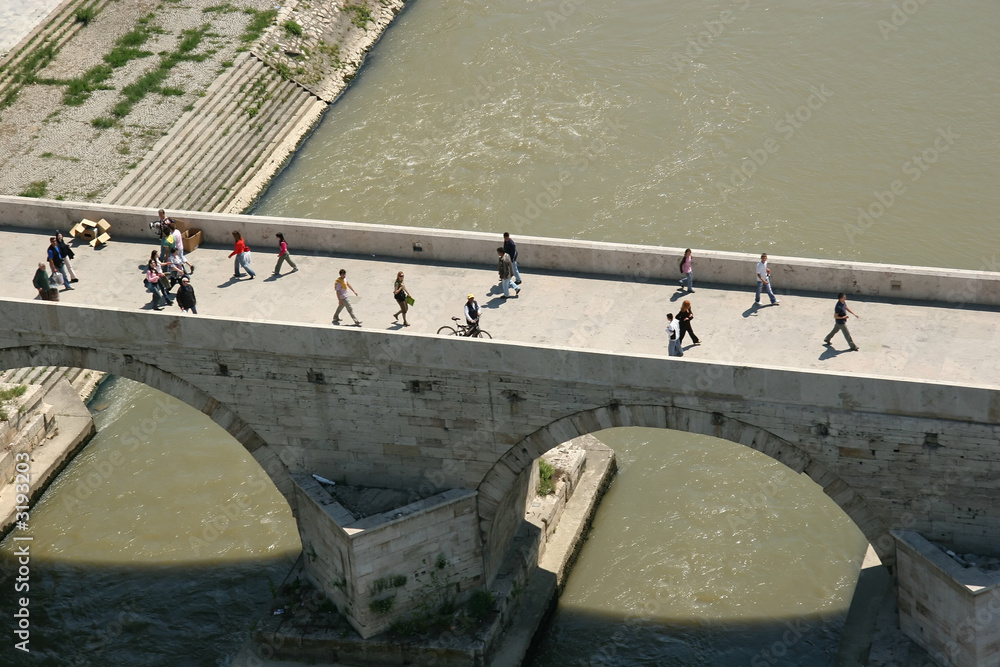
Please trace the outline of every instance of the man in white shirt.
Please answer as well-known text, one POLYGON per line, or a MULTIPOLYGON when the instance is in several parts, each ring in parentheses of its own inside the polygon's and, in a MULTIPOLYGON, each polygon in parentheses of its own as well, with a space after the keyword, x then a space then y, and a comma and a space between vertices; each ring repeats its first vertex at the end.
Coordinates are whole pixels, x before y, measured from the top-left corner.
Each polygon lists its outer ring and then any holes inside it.
POLYGON ((678 324, 674 321, 674 317, 672 313, 667 313, 667 317, 668 321, 667 330, 669 342, 668 349, 668 355, 680 357, 684 356, 680 341, 678 324))
POLYGON ((187 264, 190 268, 190 273, 193 273, 195 267, 190 262, 186 260, 183 248, 183 234, 176 226, 176 222, 170 221, 170 227, 171 233, 173 237, 175 249, 182 265, 187 264))
POLYGON ((761 259, 756 268, 757 286, 756 290, 755 305, 759 305, 762 288, 766 288, 766 291, 770 299, 771 305, 780 305, 780 301, 774 295, 770 281, 770 270, 767 266, 767 260, 768 258, 766 254, 762 254, 761 259))

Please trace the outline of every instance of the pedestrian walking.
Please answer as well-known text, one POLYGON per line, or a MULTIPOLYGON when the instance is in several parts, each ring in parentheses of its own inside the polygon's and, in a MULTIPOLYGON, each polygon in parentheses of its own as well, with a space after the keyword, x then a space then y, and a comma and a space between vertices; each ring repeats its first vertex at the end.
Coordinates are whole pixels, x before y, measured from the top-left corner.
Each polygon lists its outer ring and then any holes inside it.
POLYGON ((406 316, 409 306, 409 302, 412 298, 404 283, 404 273, 400 270, 394 283, 393 292, 393 296, 400 308, 394 315, 394 319, 398 322, 399 316, 401 313, 403 317, 403 326, 409 326, 406 316))
POLYGON ((515 242, 510 237, 509 232, 503 232, 503 247, 505 252, 510 256, 512 264, 515 284, 520 285, 522 281, 520 276, 517 262, 518 256, 517 248, 515 242))
POLYGON ((78 282, 78 278, 73 269, 71 260, 76 258, 72 249, 66 244, 62 233, 57 231, 56 235, 57 245, 63 257, 64 264, 68 272, 70 278, 70 282, 78 282))
POLYGON ((166 304, 172 305, 173 301, 169 290, 168 279, 157 257, 157 252, 153 250, 147 263, 147 273, 146 277, 147 287, 153 294, 153 301, 154 309, 157 309, 159 302, 158 296, 162 295, 163 299, 166 304))
POLYGON ((342 310, 346 308, 348 313, 354 321, 355 325, 360 327, 363 324, 358 320, 348 299, 348 295, 347 290, 350 289, 356 297, 358 294, 346 279, 346 269, 340 269, 339 273, 339 277, 335 282, 335 288, 338 299, 338 307, 335 312, 333 318, 333 324, 339 324, 340 320, 339 316, 342 310))
POLYGON ((169 283, 168 289, 178 282, 184 277, 189 277, 189 274, 185 268, 184 262, 178 250, 174 248, 171 253, 166 264, 161 267, 167 272, 169 283))
POLYGON ((50 244, 47 253, 48 263, 51 270, 50 284, 58 284, 59 280, 56 277, 57 273, 61 274, 63 279, 64 291, 73 289, 70 283, 70 279, 67 272, 63 256, 58 246, 56 237, 50 237, 50 244))
POLYGON ((249 266, 251 259, 251 253, 249 248, 244 241, 239 231, 233 231, 232 233, 235 243, 234 250, 228 257, 235 257, 234 264, 234 278, 242 278, 241 268, 245 270, 250 277, 251 280, 255 278, 255 273, 249 266))
POLYGON ((831 339, 838 331, 842 332, 851 350, 856 352, 860 349, 854 342, 847 327, 848 313, 849 312, 856 317, 860 317, 846 304, 846 295, 843 293, 839 293, 837 302, 835 306, 835 323, 833 328, 829 334, 824 339, 823 344, 827 346, 831 346, 831 339))
POLYGON ((502 298, 506 299, 509 298, 509 291, 510 287, 514 287, 515 291, 515 296, 519 295, 520 288, 513 283, 512 277, 514 273, 513 264, 509 254, 506 253, 503 247, 498 247, 497 251, 499 259, 498 264, 500 283, 504 293, 502 298))
POLYGON ((464 309, 465 317, 467 325, 467 329, 464 335, 468 337, 474 336, 478 332, 481 313, 481 308, 475 299, 475 295, 471 293, 467 295, 467 301, 464 309))
POLYGON ((675 319, 679 329, 679 344, 682 345, 685 334, 689 334, 694 345, 700 345, 700 340, 693 331, 691 325, 691 321, 694 317, 689 299, 682 302, 680 310, 677 314, 675 319))
POLYGON ((156 230, 160 243, 160 260, 165 262, 169 254, 169 246, 174 245, 174 240, 171 227, 175 224, 174 220, 166 216, 164 209, 158 210, 158 219, 150 223, 150 227, 156 230))
POLYGON ((173 251, 176 251, 182 265, 187 264, 190 268, 190 272, 186 271, 185 273, 193 274, 195 269, 194 265, 187 260, 185 254, 183 246, 183 234, 177 227, 176 222, 171 221, 169 225, 173 241, 173 251))
POLYGON ((189 311, 193 314, 197 314, 196 305, 196 296, 193 287, 191 286, 189 277, 185 276, 181 279, 181 285, 178 289, 176 296, 176 304, 180 307, 181 311, 185 313, 189 311))
POLYGON ((694 291, 693 290, 692 250, 689 248, 685 250, 684 254, 679 263, 679 269, 681 274, 686 276, 679 281, 682 289, 686 286, 688 294, 694 291))
POLYGON ((279 252, 277 262, 273 272, 276 275, 280 275, 280 268, 286 261, 292 268, 292 272, 297 272, 297 265, 292 260, 289 253, 287 244, 282 233, 277 233, 276 236, 279 241, 279 252))
POLYGON ((759 305, 762 289, 766 288, 766 291, 770 299, 771 305, 780 305, 780 301, 775 296, 773 292, 770 277, 771 271, 767 265, 768 258, 766 254, 762 254, 756 269, 757 284, 755 301, 755 305, 759 305))
POLYGON ((38 296, 43 300, 50 300, 50 286, 46 266, 44 262, 40 262, 33 278, 32 284, 38 291, 38 296))
POLYGON ((679 328, 672 313, 667 313, 667 317, 668 323, 667 327, 668 339, 668 355, 672 356, 683 357, 683 351, 680 344, 679 333, 679 328))

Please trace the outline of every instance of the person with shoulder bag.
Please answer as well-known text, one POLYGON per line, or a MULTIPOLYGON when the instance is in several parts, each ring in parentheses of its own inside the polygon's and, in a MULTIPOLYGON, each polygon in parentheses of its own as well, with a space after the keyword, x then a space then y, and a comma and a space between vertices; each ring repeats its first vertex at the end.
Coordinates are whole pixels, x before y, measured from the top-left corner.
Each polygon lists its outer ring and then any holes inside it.
POLYGON ((228 257, 235 257, 234 264, 234 278, 242 278, 241 268, 245 270, 249 276, 251 280, 255 278, 255 272, 249 266, 251 259, 251 253, 249 248, 238 231, 233 231, 232 234, 235 241, 234 251, 228 257))
POLYGON ((408 291, 404 283, 404 272, 399 271, 393 289, 393 296, 399 306, 400 310, 395 313, 394 317, 397 322, 401 313, 403 317, 403 326, 409 326, 406 316, 409 305, 413 304, 415 301, 408 291))
POLYGON ((69 274, 70 282, 74 283, 78 282, 78 278, 73 269, 71 260, 76 258, 72 249, 67 245, 61 232, 56 232, 57 246, 63 257, 64 264, 69 274))

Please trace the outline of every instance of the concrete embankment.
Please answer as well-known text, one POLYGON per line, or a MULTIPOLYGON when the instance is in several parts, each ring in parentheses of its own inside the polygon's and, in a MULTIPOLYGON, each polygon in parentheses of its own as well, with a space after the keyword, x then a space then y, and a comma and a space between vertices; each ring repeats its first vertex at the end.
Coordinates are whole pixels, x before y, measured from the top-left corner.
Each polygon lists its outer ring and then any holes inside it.
POLYGON ((316 3, 292 0, 277 7, 265 0, 247 0, 239 5, 202 0, 181 3, 116 3, 105 0, 67 0, 45 17, 0 61, 0 108, 7 131, 0 135, 0 192, 195 210, 241 211, 251 204, 357 74, 367 54, 404 6, 404 0, 316 3))
POLYGON ((0 422, 0 442, 4 447, 0 462, 0 535, 5 535, 14 526, 19 504, 18 495, 28 495, 28 506, 34 503, 60 471, 94 434, 94 422, 85 402, 93 393, 105 374, 85 369, 56 367, 10 369, 0 374, 0 390, 6 389, 17 396, 3 403, 2 410, 6 418, 0 422))

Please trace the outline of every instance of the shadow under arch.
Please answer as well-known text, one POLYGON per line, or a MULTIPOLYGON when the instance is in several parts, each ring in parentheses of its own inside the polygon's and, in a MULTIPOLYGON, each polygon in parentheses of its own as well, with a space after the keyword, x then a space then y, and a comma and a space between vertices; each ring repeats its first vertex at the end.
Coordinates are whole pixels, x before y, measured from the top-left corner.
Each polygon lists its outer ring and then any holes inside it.
POLYGON ((833 471, 812 457, 808 451, 764 429, 721 413, 674 406, 613 404, 583 411, 558 419, 532 433, 513 446, 494 464, 479 485, 479 521, 481 538, 486 546, 484 556, 488 579, 492 579, 503 553, 497 553, 497 547, 510 541, 524 513, 524 494, 515 491, 522 474, 535 459, 561 444, 577 437, 610 428, 630 426, 669 429, 712 436, 747 446, 772 458, 796 472, 807 474, 855 523, 875 550, 884 565, 891 569, 895 563, 895 542, 883 521, 872 512, 865 499, 833 471))
POLYGON ((180 377, 128 355, 101 350, 59 345, 32 345, 27 346, 0 348, 0 368, 19 368, 43 365, 82 368, 105 372, 140 382, 165 393, 191 406, 209 417, 237 440, 259 464, 291 507, 293 514, 297 514, 293 484, 287 467, 278 454, 255 430, 226 405, 180 377))

